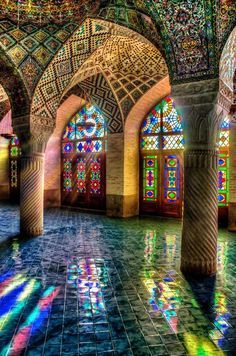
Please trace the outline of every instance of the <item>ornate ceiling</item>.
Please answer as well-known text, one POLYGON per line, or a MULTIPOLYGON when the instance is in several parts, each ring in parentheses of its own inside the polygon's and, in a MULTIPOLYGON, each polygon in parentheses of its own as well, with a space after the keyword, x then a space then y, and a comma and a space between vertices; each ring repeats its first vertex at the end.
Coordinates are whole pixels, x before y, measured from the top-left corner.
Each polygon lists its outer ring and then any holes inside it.
POLYGON ((6 17, 10 19, 15 21, 20 24, 27 22, 42 24, 51 22, 62 23, 68 22, 72 20, 75 21, 79 21, 85 17, 89 13, 91 14, 97 10, 100 4, 100 1, 88 0, 1 0, 0 7, 1 17, 6 17))
POLYGON ((229 35, 236 23, 236 11, 235 0, 107 0, 96 1, 89 0, 1 0, 0 6, 0 80, 7 92, 20 106, 16 111, 13 107, 13 112, 20 115, 29 111, 30 100, 33 96, 32 111, 35 115, 48 114, 56 111, 60 98, 55 99, 66 86, 75 72, 82 64, 112 33, 110 26, 115 23, 123 26, 123 29, 129 28, 144 36, 154 44, 162 54, 167 64, 172 84, 219 77, 219 60, 224 46, 229 35), (97 26, 89 24, 88 29, 83 24, 85 17, 96 18, 97 26), (98 20, 106 20, 106 26, 100 27, 98 20))

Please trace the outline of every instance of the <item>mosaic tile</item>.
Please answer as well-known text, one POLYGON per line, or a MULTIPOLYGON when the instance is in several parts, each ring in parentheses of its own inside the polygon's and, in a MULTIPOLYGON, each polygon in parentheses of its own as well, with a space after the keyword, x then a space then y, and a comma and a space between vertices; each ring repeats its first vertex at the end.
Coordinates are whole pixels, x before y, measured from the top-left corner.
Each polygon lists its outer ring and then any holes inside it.
POLYGON ((235 261, 236 236, 223 229, 219 231, 218 250, 218 273, 216 277, 202 280, 186 280, 179 270, 181 223, 172 219, 148 218, 112 219, 102 215, 82 214, 76 211, 49 209, 45 215, 45 235, 32 239, 26 239, 18 237, 19 212, 17 207, 0 205, 0 356, 15 354, 34 355, 178 355, 233 355, 236 348, 236 309, 235 305, 236 289, 235 284, 236 272, 235 261))

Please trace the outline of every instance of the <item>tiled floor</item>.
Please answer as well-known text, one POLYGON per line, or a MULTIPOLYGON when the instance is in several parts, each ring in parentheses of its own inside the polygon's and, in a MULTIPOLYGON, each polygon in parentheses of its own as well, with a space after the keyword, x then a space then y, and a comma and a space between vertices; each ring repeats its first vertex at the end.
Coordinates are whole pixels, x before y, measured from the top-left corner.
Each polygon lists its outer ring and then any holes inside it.
POLYGON ((218 252, 219 272, 216 278, 198 282, 185 280, 179 270, 181 224, 179 221, 148 218, 121 220, 110 219, 104 216, 84 214, 65 210, 51 210, 46 212, 45 221, 45 235, 34 239, 23 240, 18 237, 18 209, 1 205, 0 212, 0 355, 138 355, 236 355, 236 234, 231 234, 224 230, 220 230, 218 252))

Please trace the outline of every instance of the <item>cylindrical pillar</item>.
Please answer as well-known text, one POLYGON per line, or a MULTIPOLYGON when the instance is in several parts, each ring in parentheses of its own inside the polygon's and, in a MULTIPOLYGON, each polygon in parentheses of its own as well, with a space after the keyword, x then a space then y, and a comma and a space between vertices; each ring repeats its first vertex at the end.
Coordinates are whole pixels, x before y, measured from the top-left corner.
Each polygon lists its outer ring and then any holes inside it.
POLYGON ((236 108, 234 108, 234 109, 230 114, 230 126, 229 153, 229 200, 228 223, 228 227, 229 231, 236 231, 236 108))
POLYGON ((212 149, 200 150, 187 149, 185 153, 184 162, 184 204, 183 223, 182 240, 181 263, 181 269, 183 273, 194 275, 211 275, 215 273, 217 268, 217 236, 218 232, 217 217, 218 213, 217 198, 218 179, 217 176, 217 151, 212 149))
POLYGON ((20 230, 22 234, 29 236, 37 236, 43 234, 43 205, 44 183, 44 154, 40 153, 34 153, 21 157, 21 172, 20 199, 20 230))

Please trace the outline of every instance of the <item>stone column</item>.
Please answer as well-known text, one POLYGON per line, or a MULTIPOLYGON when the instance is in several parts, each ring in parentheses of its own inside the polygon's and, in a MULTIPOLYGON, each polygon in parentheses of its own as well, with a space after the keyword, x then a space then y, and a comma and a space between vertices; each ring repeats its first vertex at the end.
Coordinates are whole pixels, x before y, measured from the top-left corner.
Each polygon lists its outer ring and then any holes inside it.
POLYGON ((20 136, 22 153, 21 160, 20 185, 20 231, 22 235, 33 236, 37 236, 43 233, 44 200, 44 160, 45 154, 44 154, 47 142, 53 130, 53 124, 50 125, 50 119, 33 116, 31 118, 31 133, 27 130, 24 132, 20 131, 22 138, 20 136))
POLYGON ((218 189, 217 162, 217 153, 216 149, 207 149, 207 146, 199 150, 198 149, 186 148, 184 155, 184 206, 181 255, 181 268, 182 272, 193 274, 209 275, 216 273, 217 234, 218 228, 217 220, 218 214, 217 187, 218 189))
POLYGON ((230 112, 230 124, 229 157, 229 200, 228 223, 228 227, 229 231, 231 231, 235 232, 236 230, 236 105, 233 105, 230 112))
POLYGON ((183 273, 193 275, 211 275, 216 273, 217 265, 218 205, 217 194, 218 184, 217 149, 216 145, 217 141, 217 133, 220 122, 225 114, 225 110, 219 103, 218 92, 219 94, 219 84, 217 80, 208 80, 200 82, 173 86, 173 96, 184 120, 185 147, 184 158, 184 201, 181 258, 181 269, 183 273))
POLYGON ((21 234, 24 234, 28 236, 37 236, 43 234, 43 208, 44 186, 44 153, 32 153, 21 157, 21 175, 20 179, 21 183, 20 188, 20 228, 21 234))

